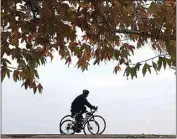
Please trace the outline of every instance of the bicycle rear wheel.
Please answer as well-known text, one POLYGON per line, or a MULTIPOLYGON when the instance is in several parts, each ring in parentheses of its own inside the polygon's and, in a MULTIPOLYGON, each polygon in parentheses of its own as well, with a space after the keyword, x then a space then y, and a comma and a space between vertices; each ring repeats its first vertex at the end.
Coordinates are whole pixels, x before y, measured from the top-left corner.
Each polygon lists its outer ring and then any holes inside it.
POLYGON ((68 115, 64 116, 60 121, 60 125, 62 122, 62 121, 67 120, 65 119, 70 120, 74 119, 70 116, 72 115, 68 115))
POLYGON ((105 131, 106 127, 106 122, 104 118, 102 116, 98 115, 94 115, 91 119, 94 121, 98 121, 97 122, 99 125, 99 133, 97 134, 101 134, 105 131))
POLYGON ((61 123, 60 128, 61 134, 74 134, 75 132, 75 126, 73 121, 71 120, 65 120, 61 123))
POLYGON ((59 130, 61 134, 63 134, 61 130, 61 123, 66 120, 72 120, 74 119, 70 116, 72 115, 67 115, 63 117, 60 121, 59 126, 59 130))
POLYGON ((84 134, 88 134, 86 132, 87 128, 88 130, 91 134, 98 134, 99 132, 99 124, 96 122, 98 121, 90 120, 84 125, 84 129, 82 130, 84 130, 84 134))

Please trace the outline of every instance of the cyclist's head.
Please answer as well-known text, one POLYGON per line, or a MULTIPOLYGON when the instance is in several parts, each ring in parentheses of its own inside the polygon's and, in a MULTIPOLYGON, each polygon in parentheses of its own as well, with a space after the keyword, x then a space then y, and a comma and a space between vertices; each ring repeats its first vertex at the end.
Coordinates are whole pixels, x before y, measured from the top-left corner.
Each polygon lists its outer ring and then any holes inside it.
POLYGON ((88 90, 83 90, 83 94, 87 97, 88 96, 89 92, 88 90))

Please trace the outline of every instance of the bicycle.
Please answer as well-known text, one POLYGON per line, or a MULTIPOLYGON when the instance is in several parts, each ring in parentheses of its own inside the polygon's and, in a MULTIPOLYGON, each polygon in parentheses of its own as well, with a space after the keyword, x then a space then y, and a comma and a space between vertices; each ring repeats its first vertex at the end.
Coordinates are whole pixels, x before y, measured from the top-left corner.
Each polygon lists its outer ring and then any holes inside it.
MULTIPOLYGON (((77 117, 80 113, 76 114, 73 118, 71 115, 67 115, 63 117, 60 121, 59 128, 61 134, 73 134, 79 129, 82 130, 83 129, 85 135, 86 133, 87 135, 86 130, 87 128, 89 132, 89 133, 94 134, 102 134, 105 130, 106 126, 106 122, 104 118, 99 115, 94 115, 94 114, 97 110, 97 109, 93 111, 91 109, 91 112, 88 112, 84 115, 86 115, 83 121, 80 126, 84 127, 81 129, 79 127, 77 124, 78 121, 76 121, 77 117), (63 128, 64 124, 68 124, 66 126, 66 130, 71 130, 71 133, 65 133, 67 132, 63 131, 62 126, 63 128), (96 131, 94 132, 92 131, 94 126, 95 128, 96 126, 96 131), (103 123, 102 128, 103 128, 102 130, 100 126, 102 122, 103 123)), ((98 108, 97 106, 96 108, 98 108)))

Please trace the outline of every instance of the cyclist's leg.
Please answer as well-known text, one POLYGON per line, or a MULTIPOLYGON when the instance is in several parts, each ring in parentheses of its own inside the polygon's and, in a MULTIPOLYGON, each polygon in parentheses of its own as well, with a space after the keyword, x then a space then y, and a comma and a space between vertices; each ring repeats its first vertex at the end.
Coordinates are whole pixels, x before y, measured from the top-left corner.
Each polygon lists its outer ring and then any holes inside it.
POLYGON ((82 108, 81 115, 82 120, 83 118, 83 116, 82 115, 87 112, 88 112, 85 106, 82 108))
POLYGON ((78 116, 79 121, 82 123, 84 119, 83 117, 83 113, 87 112, 86 107, 82 107, 82 108, 79 113, 78 116))
POLYGON ((72 109, 71 112, 72 117, 74 118, 76 123, 76 127, 79 127, 77 128, 76 129, 77 134, 78 133, 82 131, 78 128, 82 125, 81 124, 80 120, 81 122, 79 112, 81 112, 77 109, 72 109))
POLYGON ((82 108, 78 114, 78 125, 81 131, 81 128, 82 130, 84 126, 83 125, 84 118, 83 117, 83 113, 87 112, 86 107, 82 107, 82 108))
POLYGON ((76 112, 71 109, 71 117, 74 118, 74 116, 78 113, 76 112))
POLYGON ((71 111, 71 115, 74 119, 75 117, 76 125, 76 130, 74 130, 78 133, 82 131, 77 127, 81 126, 79 120, 80 122, 79 116, 79 112, 81 112, 77 109, 73 109, 72 107, 71 111))
POLYGON ((86 107, 84 105, 83 109, 83 113, 84 113, 88 112, 86 107))
POLYGON ((79 114, 78 116, 79 110, 76 108, 72 108, 71 111, 71 117, 72 115, 73 119, 74 117, 76 122, 79 121, 79 114))

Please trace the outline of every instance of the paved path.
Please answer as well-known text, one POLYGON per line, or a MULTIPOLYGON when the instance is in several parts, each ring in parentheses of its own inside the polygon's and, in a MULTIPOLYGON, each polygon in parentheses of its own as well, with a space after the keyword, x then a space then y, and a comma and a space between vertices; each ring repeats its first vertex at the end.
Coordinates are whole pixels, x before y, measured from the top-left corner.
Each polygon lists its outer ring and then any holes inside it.
POLYGON ((77 138, 81 139, 84 138, 82 139, 86 138, 88 139, 95 138, 109 139, 124 138, 176 138, 176 135, 163 135, 147 134, 110 134, 94 135, 89 135, 79 134, 69 135, 53 134, 3 134, 2 133, 1 138, 17 138, 15 139, 20 138, 62 138, 60 139, 69 138, 77 138))

